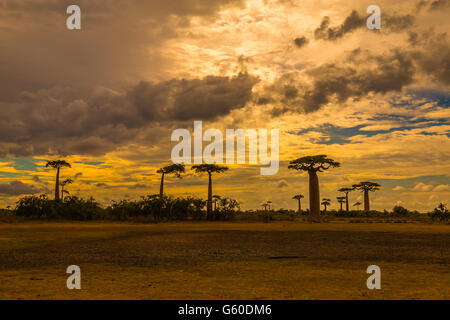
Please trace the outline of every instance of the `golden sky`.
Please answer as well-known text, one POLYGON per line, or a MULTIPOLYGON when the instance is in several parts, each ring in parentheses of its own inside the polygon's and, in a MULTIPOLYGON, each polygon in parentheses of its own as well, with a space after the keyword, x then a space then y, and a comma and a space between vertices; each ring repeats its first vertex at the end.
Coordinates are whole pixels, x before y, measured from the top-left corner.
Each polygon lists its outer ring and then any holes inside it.
MULTIPOLYGON (((391 209, 396 203, 422 212, 450 199, 450 128, 449 89, 450 81, 449 0, 357 1, 315 0, 189 0, 114 1, 3 0, 0 6, 0 206, 12 205, 20 195, 52 193, 55 172, 44 168, 45 160, 63 158, 72 163, 72 169, 63 169, 62 178, 75 178, 75 183, 68 188, 71 194, 86 197, 91 195, 103 204, 125 197, 133 198, 159 192, 159 177, 155 170, 170 162, 172 131, 177 128, 192 129, 194 120, 202 120, 204 129, 280 129, 280 171, 274 176, 260 176, 260 165, 232 165, 228 172, 213 177, 214 193, 235 198, 246 208, 257 208, 263 201, 271 200, 276 208, 296 208, 295 193, 308 194, 307 175, 286 170, 289 161, 306 155, 325 154, 341 163, 341 167, 320 175, 321 196, 333 199, 331 208, 337 208, 338 188, 366 180, 380 182, 382 190, 371 195, 373 209, 391 209), (81 30, 68 30, 66 9, 71 3, 81 7, 81 30), (368 30, 366 7, 374 4, 381 8, 381 30, 368 30)), ((194 194, 206 198, 207 178, 189 172, 181 179, 167 177, 165 191, 172 196, 194 194)), ((362 200, 361 194, 354 192, 349 195, 352 203, 362 200)))

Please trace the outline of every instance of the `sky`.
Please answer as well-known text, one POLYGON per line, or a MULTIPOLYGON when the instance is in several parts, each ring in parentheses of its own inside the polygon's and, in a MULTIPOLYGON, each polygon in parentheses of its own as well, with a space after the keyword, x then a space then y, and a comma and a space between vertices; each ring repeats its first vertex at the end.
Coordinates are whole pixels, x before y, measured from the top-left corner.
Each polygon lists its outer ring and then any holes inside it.
MULTIPOLYGON (((72 168, 62 170, 61 177, 75 179, 68 189, 71 195, 94 198, 104 205, 123 198, 137 199, 142 195, 158 193, 160 180, 157 169, 171 163, 172 133, 177 127, 192 130, 194 121, 202 120, 204 129, 279 129, 280 169, 276 175, 260 176, 260 165, 230 165, 228 172, 213 176, 213 193, 238 199, 243 209, 258 208, 265 201, 271 200, 275 208, 296 209, 295 194, 305 194, 305 208, 308 202, 308 175, 286 169, 290 161, 307 155, 324 154, 341 163, 341 168, 333 168, 319 175, 321 198, 332 198, 331 208, 337 208, 338 189, 363 181, 379 182, 381 190, 371 194, 371 207, 378 210, 389 209, 396 205, 425 212, 450 199, 450 43, 449 26, 450 0, 348 1, 326 0, 113 0, 2 0, 0 4, 0 207, 12 205, 22 196, 45 193, 53 194, 55 171, 44 167, 47 160, 64 159, 72 164, 72 168), (68 30, 66 9, 71 3, 81 7, 81 30, 68 30), (369 30, 366 25, 368 5, 378 5, 381 10, 381 30, 369 30)), ((207 198, 207 177, 188 171, 182 178, 166 177, 165 193, 175 196, 194 195, 207 198)), ((351 204, 362 200, 362 194, 356 191, 349 194, 351 204)))

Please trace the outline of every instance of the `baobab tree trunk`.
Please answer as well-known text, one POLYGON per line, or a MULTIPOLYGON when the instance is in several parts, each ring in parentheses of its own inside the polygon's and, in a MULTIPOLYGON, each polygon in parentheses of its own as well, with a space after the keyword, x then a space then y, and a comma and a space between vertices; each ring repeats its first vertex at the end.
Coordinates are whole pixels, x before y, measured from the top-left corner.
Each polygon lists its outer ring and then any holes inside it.
POLYGON ((368 212, 370 211, 369 196, 369 192, 366 188, 366 190, 364 190, 364 209, 367 213, 368 212))
POLYGON ((160 190, 160 194, 161 198, 163 196, 164 182, 164 172, 163 172, 161 177, 160 190))
POLYGON ((316 171, 308 171, 309 175, 309 190, 310 212, 310 218, 309 216, 310 221, 315 222, 320 222, 320 201, 319 182, 318 177, 316 171))
POLYGON ((346 194, 346 208, 347 214, 349 211, 349 206, 348 195, 348 191, 346 194))
POLYGON ((342 204, 344 203, 340 202, 340 211, 342 211, 343 207, 342 209, 342 204))
POLYGON ((298 212, 301 213, 301 199, 298 199, 298 212))
POLYGON ((63 203, 64 199, 64 184, 61 189, 61 200, 63 203))
POLYGON ((207 210, 207 220, 213 220, 212 211, 212 177, 211 173, 209 173, 209 177, 208 192, 207 210))
POLYGON ((60 169, 58 166, 57 170, 55 186, 55 200, 58 201, 60 200, 59 191, 59 179, 60 173, 60 169))
POLYGON ((327 205, 324 205, 324 212, 326 215, 327 211, 327 205))

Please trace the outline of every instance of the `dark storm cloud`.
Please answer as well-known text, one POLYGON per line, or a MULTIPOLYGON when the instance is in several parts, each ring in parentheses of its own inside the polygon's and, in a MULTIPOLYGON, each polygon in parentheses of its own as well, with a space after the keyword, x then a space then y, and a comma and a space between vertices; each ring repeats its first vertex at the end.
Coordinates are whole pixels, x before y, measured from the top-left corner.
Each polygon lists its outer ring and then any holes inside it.
MULTIPOLYGON (((330 41, 334 41, 339 39, 350 33, 351 33, 361 28, 366 28, 366 23, 368 16, 362 16, 355 10, 348 16, 347 16, 342 24, 335 27, 330 27, 331 19, 327 16, 323 17, 322 21, 319 27, 313 32, 316 40, 320 39, 330 41)), ((382 28, 387 28, 391 32, 396 32, 404 30, 413 26, 415 20, 414 16, 408 14, 404 15, 395 15, 384 14, 382 17, 382 28)))
POLYGON ((245 106, 252 97, 252 89, 257 79, 246 74, 240 74, 234 77, 209 76, 202 79, 176 79, 156 83, 142 82, 123 93, 104 88, 85 89, 81 88, 55 88, 33 92, 26 92, 21 95, 20 100, 12 103, 0 102, 0 155, 30 155, 54 153, 65 155, 70 154, 81 154, 100 155, 112 150, 126 141, 134 141, 148 129, 162 123, 168 128, 175 125, 178 121, 188 121, 198 119, 205 120, 228 114, 231 110, 245 106))
POLYGON ((16 180, 6 184, 0 184, 0 194, 10 196, 16 196, 30 194, 35 194, 39 192, 40 190, 34 186, 33 186, 16 180))
POLYGON ((164 73, 166 65, 171 63, 170 59, 159 51, 167 41, 184 35, 183 28, 189 27, 191 17, 200 16, 212 20, 219 9, 229 6, 241 6, 242 0, 154 0, 150 1, 126 0, 80 0, 75 3, 81 7, 81 31, 69 31, 66 27, 66 8, 74 1, 62 0, 1 0, 0 5, 0 96, 3 101, 12 101, 23 91, 34 91, 55 86, 96 85, 119 87, 125 82, 137 81, 148 77, 149 71, 153 74, 164 73))
POLYGON ((279 78, 272 84, 266 87, 263 93, 254 99, 260 104, 272 103, 274 107, 272 111, 272 116, 278 116, 290 111, 301 112, 313 112, 330 102, 343 103, 350 99, 356 99, 366 96, 371 93, 384 94, 391 92, 399 92, 405 87, 412 84, 417 80, 427 78, 441 85, 449 86, 450 82, 450 45, 447 34, 434 35, 429 31, 425 31, 421 34, 411 32, 409 42, 414 44, 410 47, 393 49, 381 55, 375 55, 365 50, 359 48, 348 53, 343 61, 338 61, 307 69, 303 72, 289 73, 279 78), (309 80, 304 82, 305 77, 309 80))
POLYGON ((330 18, 326 16, 322 20, 320 26, 315 30, 314 34, 316 39, 323 39, 332 41, 343 37, 345 34, 350 33, 359 28, 365 26, 366 21, 366 17, 360 16, 357 11, 352 11, 350 15, 346 18, 342 24, 338 26, 333 28, 329 27, 330 23, 330 18))
POLYGON ((399 91, 405 86, 411 84, 415 73, 412 58, 406 54, 399 51, 394 51, 388 56, 367 57, 367 62, 372 61, 378 66, 374 70, 368 62, 367 68, 361 68, 346 66, 341 66, 334 64, 327 64, 311 70, 310 69, 309 73, 315 81, 311 89, 307 90, 303 96, 305 112, 311 112, 317 110, 321 106, 328 103, 332 97, 336 98, 338 102, 343 102, 350 98, 356 98, 364 96, 371 92, 383 94, 392 91, 399 91))

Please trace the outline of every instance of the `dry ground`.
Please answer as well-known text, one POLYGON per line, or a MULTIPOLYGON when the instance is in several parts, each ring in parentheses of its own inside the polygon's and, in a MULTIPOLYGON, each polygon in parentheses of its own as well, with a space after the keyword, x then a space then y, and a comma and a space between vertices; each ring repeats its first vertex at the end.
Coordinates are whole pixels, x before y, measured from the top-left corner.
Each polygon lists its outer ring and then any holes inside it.
POLYGON ((352 224, 343 222, 335 223, 313 224, 298 222, 250 223, 198 223, 190 222, 150 225, 125 223, 67 222, 0 224, 0 299, 450 299, 450 226, 415 224, 352 224), (72 264, 80 266, 82 273, 82 290, 67 290, 65 269, 72 264), (382 274, 382 290, 368 290, 366 286, 366 268, 373 264, 380 266, 382 274), (281 256, 295 256, 298 258, 272 259, 281 256))

